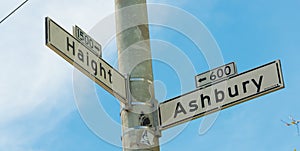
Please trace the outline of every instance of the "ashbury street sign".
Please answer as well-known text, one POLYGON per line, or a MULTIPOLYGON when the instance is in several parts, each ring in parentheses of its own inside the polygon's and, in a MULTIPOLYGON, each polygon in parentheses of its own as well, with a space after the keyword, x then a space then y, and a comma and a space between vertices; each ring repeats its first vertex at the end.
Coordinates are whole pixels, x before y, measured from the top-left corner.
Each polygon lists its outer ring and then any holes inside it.
POLYGON ((234 76, 225 81, 220 82, 205 88, 199 89, 170 100, 163 102, 159 105, 160 125, 161 130, 163 130, 177 125, 206 115, 232 106, 246 101, 271 92, 284 88, 284 83, 282 75, 281 66, 280 61, 278 60, 267 64, 234 76))
POLYGON ((117 98, 124 103, 126 102, 126 85, 125 78, 121 74, 102 59, 97 56, 89 50, 86 46, 82 45, 79 41, 53 21, 48 17, 46 19, 46 45, 83 73, 117 98))

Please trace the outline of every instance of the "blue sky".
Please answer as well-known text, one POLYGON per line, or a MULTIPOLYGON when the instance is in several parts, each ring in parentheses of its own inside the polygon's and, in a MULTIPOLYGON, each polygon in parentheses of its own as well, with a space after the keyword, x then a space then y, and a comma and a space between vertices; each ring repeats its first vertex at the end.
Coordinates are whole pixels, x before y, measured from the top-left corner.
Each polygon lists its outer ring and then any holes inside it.
MULTIPOLYGON (((187 124, 178 136, 161 145, 161 150, 202 150, 225 151, 239 150, 250 151, 256 150, 261 151, 271 150, 276 151, 291 151, 295 148, 300 149, 300 137, 296 135, 296 129, 292 127, 286 127, 280 121, 281 119, 288 120, 288 116, 292 115, 300 120, 298 91, 300 82, 298 69, 300 65, 299 54, 300 32, 299 1, 295 0, 283 1, 261 1, 257 0, 247 1, 230 0, 226 1, 216 0, 193 0, 176 2, 169 0, 149 0, 148 2, 171 5, 180 8, 202 22, 211 33, 218 44, 225 64, 234 60, 240 73, 277 59, 281 60, 286 88, 221 111, 213 125, 204 135, 199 135, 199 127, 203 119, 197 119, 187 124)), ((89 128, 81 117, 76 104, 76 92, 73 81, 76 70, 51 50, 45 46, 44 17, 49 16, 70 32, 72 26, 76 24, 88 32, 102 19, 114 12, 114 2, 105 0, 88 0, 84 1, 52 0, 47 2, 35 0, 31 0, 12 16, 0 25, 1 41, 0 69, 1 67, 0 84, 0 150, 11 151, 46 151, 113 150, 117 151, 122 149, 101 139, 89 128)), ((158 61, 154 61, 154 76, 156 81, 156 97, 161 101, 195 89, 194 82, 194 73, 183 73, 187 80, 181 81, 176 73, 185 69, 173 68, 158 61), (184 82, 184 89, 180 90, 180 82, 184 82)), ((210 69, 205 57, 197 47, 184 34, 166 27, 151 25, 151 39, 160 40, 170 44, 178 49, 192 64, 197 74, 210 69)), ((102 105, 106 112, 116 123, 120 123, 119 114, 119 103, 101 88, 85 78, 94 87, 102 105)), ((0 18, 4 18, 7 14, 24 1, 18 0, 1 0, 0 5, 0 18)), ((117 58, 114 39, 112 40, 104 50, 104 59, 114 65, 117 58)), ((182 25, 184 19, 171 14, 166 18, 161 18, 167 22, 178 20, 182 25)), ((166 140, 169 134, 177 128, 173 128, 163 133, 162 140, 166 140)), ((119 130, 111 129, 105 131, 118 134, 119 130)), ((170 55, 171 60, 179 60, 175 54, 170 55)), ((101 35, 95 35, 96 39, 101 40, 101 35)), ((149 14, 158 14, 150 9, 149 14)), ((154 42, 151 47, 156 48, 154 42)), ((92 99, 87 95, 87 100, 92 99)))

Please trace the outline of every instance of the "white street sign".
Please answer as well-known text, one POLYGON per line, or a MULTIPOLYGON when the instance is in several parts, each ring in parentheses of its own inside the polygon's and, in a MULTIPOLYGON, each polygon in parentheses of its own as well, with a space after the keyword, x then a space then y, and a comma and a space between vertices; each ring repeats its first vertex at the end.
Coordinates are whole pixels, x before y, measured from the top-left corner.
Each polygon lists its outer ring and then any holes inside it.
POLYGON ((102 50, 101 50, 102 48, 100 44, 90 36, 87 34, 81 29, 76 25, 73 27, 73 34, 75 38, 81 42, 81 44, 85 45, 85 46, 90 49, 89 50, 97 56, 101 58, 102 56, 102 50))
POLYGON ((246 101, 277 90, 284 88, 284 82, 283 80, 280 62, 279 60, 275 61, 259 67, 229 78, 229 79, 204 88, 202 88, 164 102, 159 105, 160 124, 160 128, 163 130, 180 124, 206 115, 241 103, 246 101))
POLYGON ((124 103, 126 103, 126 85, 125 78, 117 71, 102 59, 98 57, 94 54, 89 52, 88 48, 83 45, 69 33, 54 22, 48 17, 46 19, 46 45, 83 73, 117 98, 124 103))
POLYGON ((195 77, 196 86, 197 88, 201 87, 205 87, 206 86, 211 85, 222 80, 225 80, 232 76, 236 75, 237 73, 237 71, 236 66, 234 62, 232 62, 230 63, 217 68, 211 70, 203 73, 196 76, 195 77))

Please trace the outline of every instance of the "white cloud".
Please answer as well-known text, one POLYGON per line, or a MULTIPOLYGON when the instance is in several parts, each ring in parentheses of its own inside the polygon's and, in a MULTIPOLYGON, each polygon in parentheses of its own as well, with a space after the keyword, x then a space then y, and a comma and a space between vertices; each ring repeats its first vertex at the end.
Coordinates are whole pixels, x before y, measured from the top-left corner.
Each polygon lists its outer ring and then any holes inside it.
MULTIPOLYGON (((73 68, 69 64, 47 47, 45 45, 44 17, 48 16, 56 20, 59 24, 71 32, 71 25, 78 24, 83 28, 88 30, 103 17, 113 11, 113 1, 99 0, 92 0, 82 1, 76 0, 72 1, 60 0, 43 1, 31 0, 20 11, 6 21, 0 24, 0 30, 1 36, 0 41, 0 70, 1 68, 0 80, 0 150, 15 151, 32 150, 31 146, 36 142, 39 137, 55 128, 69 113, 75 110, 74 100, 73 102, 72 78, 73 68)), ((1 2, 1 6, 5 6, 6 2, 1 2)))

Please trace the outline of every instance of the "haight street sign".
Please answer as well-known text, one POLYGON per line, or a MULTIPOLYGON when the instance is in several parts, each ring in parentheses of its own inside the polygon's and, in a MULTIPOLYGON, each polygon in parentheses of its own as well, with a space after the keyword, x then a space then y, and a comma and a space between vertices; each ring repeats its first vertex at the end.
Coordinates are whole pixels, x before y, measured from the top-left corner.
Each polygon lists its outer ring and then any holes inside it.
POLYGON ((160 129, 163 130, 180 124, 209 114, 241 103, 260 96, 280 89, 284 88, 284 83, 282 75, 281 65, 279 59, 270 63, 264 65, 234 76, 225 81, 223 81, 207 87, 198 89, 189 93, 183 95, 160 103, 159 107, 160 125, 160 129))
POLYGON ((89 51, 87 47, 83 45, 75 38, 65 30, 62 28, 48 17, 46 17, 46 45, 83 73, 113 95, 117 98, 124 103, 126 103, 126 85, 125 78, 121 74, 102 59, 97 56, 89 51))

